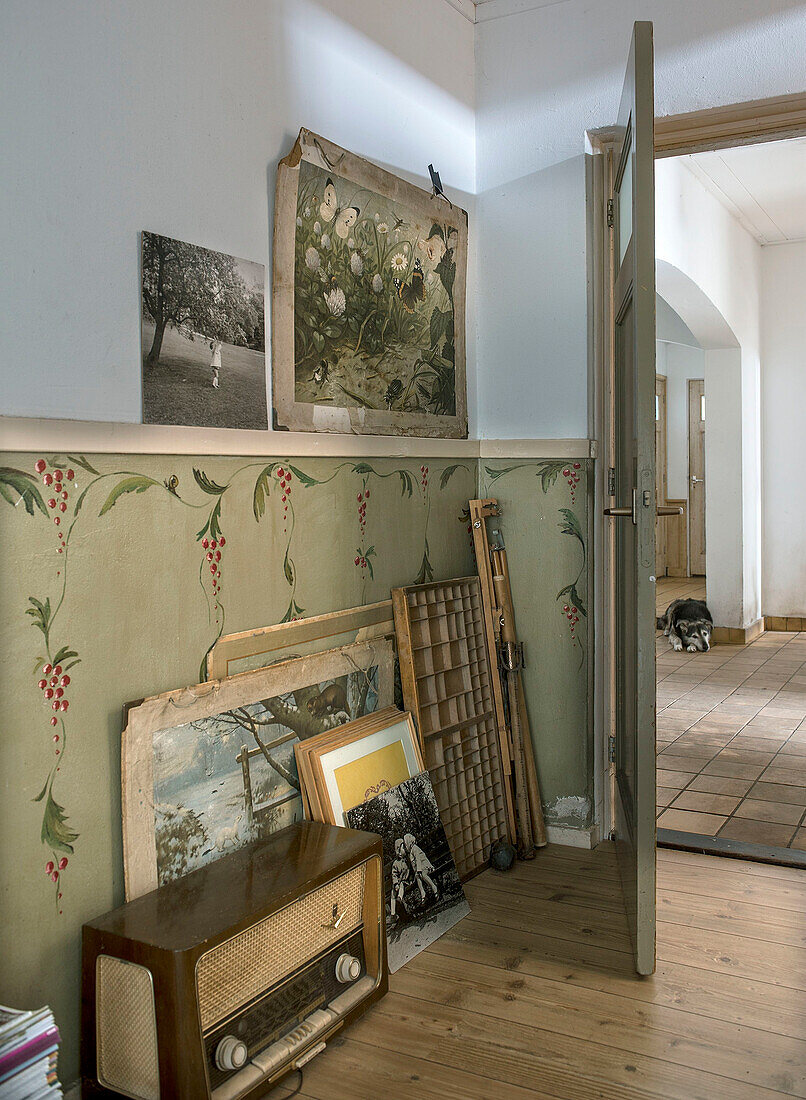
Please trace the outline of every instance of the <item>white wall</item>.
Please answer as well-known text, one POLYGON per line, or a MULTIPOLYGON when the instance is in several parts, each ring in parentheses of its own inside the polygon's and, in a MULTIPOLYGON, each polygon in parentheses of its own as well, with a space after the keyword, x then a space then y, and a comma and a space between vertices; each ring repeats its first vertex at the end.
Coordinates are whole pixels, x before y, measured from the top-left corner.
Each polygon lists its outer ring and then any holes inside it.
MULTIPOLYGON (((140 421, 140 348, 139 231, 147 229, 266 264, 269 283, 275 168, 303 125, 417 182, 425 183, 429 161, 439 168, 446 190, 472 211, 475 171, 473 26, 442 0, 408 0, 404 5, 362 0, 243 0, 228 4, 206 0, 122 0, 100 4, 91 0, 5 0, 0 61, 0 99, 3 103, 0 362, 3 414, 130 421, 140 421)), ((473 273, 470 269, 468 367, 471 425, 475 420, 473 273)))
POLYGON ((589 431, 584 166, 584 132, 614 123, 634 19, 655 21, 656 114, 668 114, 803 90, 806 21, 801 0, 723 0, 707 3, 679 0, 568 0, 477 26, 477 119, 479 214, 479 310, 478 314, 480 434, 484 436, 580 436, 589 431))
POLYGON ((806 615, 806 435, 803 425, 806 408, 806 241, 762 248, 762 363, 761 386, 762 425, 763 575, 762 604, 764 613, 771 616, 806 615))
POLYGON ((760 503, 760 411, 759 407, 761 247, 685 166, 681 159, 667 159, 656 163, 656 253, 658 261, 658 290, 688 326, 705 351, 704 370, 706 398, 706 565, 708 600, 717 625, 744 627, 760 617, 761 524, 760 503))

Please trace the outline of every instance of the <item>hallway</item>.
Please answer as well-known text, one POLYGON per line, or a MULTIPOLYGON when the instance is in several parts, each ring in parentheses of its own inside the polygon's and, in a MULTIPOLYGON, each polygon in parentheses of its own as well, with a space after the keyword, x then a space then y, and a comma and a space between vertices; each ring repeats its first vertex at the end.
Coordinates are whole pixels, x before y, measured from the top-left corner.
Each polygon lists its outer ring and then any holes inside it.
MULTIPOLYGON (((767 632, 747 646, 715 645, 709 653, 674 652, 661 632, 657 636, 657 669, 658 827, 774 848, 788 848, 806 852, 806 633, 767 632)), ((678 596, 705 597, 705 578, 660 578, 656 589, 659 615, 678 596)))

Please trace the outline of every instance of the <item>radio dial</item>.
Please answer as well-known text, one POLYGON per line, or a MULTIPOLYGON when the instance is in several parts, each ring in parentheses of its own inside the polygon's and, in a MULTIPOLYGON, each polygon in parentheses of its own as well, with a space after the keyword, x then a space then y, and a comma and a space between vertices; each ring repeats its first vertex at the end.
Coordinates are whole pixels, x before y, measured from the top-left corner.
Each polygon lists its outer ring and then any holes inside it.
POLYGON ((245 1063, 247 1059, 247 1048, 244 1042, 230 1035, 226 1035, 221 1039, 216 1048, 215 1055, 215 1061, 218 1068, 223 1071, 227 1071, 240 1069, 245 1063))
POLYGON ((361 971, 361 964, 357 958, 347 953, 343 953, 338 957, 335 967, 335 974, 336 978, 340 983, 345 984, 353 982, 359 978, 361 971))

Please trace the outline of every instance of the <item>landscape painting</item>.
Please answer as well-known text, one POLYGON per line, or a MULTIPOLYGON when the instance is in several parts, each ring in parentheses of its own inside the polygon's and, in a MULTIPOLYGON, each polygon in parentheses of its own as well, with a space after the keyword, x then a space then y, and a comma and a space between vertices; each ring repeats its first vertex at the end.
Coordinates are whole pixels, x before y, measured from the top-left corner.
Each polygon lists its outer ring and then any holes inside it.
POLYGON ((144 423, 255 429, 268 428, 265 362, 265 266, 153 233, 142 233, 142 373, 143 419, 144 423))
POLYGON ((302 802, 293 745, 391 704, 393 693, 393 657, 391 641, 377 640, 283 662, 218 683, 218 690, 189 689, 148 700, 130 711, 123 744, 124 860, 128 898, 138 896, 302 818, 302 802))
POLYGON ((279 166, 275 219, 273 386, 276 426, 293 429, 466 437, 465 332, 465 291, 468 221, 465 212, 303 129, 292 153, 279 166))

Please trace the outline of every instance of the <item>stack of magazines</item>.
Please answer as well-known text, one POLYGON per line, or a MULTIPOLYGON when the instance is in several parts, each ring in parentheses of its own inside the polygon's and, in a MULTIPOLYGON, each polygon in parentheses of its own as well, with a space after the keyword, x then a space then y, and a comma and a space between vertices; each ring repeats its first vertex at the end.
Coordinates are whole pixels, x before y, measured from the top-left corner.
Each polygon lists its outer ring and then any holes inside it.
POLYGON ((51 1010, 47 1007, 34 1011, 22 1011, 0 1006, 0 1099, 5 1100, 52 1100, 63 1095, 56 1073, 59 1033, 51 1010))

